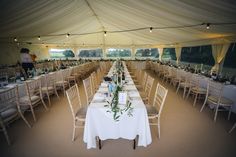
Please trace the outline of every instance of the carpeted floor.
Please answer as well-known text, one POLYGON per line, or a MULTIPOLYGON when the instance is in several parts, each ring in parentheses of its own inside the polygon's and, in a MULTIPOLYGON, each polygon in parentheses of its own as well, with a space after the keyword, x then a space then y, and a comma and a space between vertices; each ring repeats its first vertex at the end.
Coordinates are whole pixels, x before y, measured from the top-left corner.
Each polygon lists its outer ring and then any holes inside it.
MULTIPOLYGON (((73 142, 71 141, 72 135, 72 117, 66 97, 61 94, 61 99, 60 100, 55 97, 52 98, 52 105, 47 113, 40 105, 36 110, 36 115, 38 120, 35 124, 30 113, 26 113, 26 117, 34 127, 28 128, 22 120, 18 120, 11 124, 7 129, 12 142, 11 146, 7 145, 5 138, 1 132, 0 137, 0 156, 5 157, 74 157, 72 156, 81 157, 93 156, 100 157, 133 157, 131 156, 140 157, 146 156, 147 157, 224 157, 222 156, 232 157, 236 157, 236 129, 230 135, 228 132, 236 120, 236 116, 234 113, 230 121, 227 120, 227 113, 220 113, 216 123, 213 122, 213 111, 207 108, 201 113, 199 112, 202 102, 199 102, 194 108, 192 105, 193 99, 183 100, 181 90, 177 95, 174 88, 167 84, 163 84, 169 90, 161 119, 161 138, 157 139, 157 129, 151 126, 152 142, 148 147, 137 147, 136 150, 133 150, 131 141, 123 139, 113 140, 107 140, 103 142, 102 150, 96 149, 87 149, 86 145, 83 141, 83 129, 77 129, 77 139, 73 142)), ((83 95, 82 98, 82 102, 85 103, 83 88, 80 84, 80 91, 83 95)), ((156 77, 155 85, 159 81, 156 77)))

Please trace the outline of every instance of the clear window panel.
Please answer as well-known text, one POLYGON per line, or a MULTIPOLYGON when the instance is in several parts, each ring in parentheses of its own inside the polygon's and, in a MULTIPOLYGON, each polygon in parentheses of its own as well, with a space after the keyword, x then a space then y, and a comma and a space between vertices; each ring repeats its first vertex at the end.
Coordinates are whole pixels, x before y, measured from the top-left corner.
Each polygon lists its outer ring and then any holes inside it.
POLYGON ((50 58, 68 58, 75 57, 75 56, 72 50, 70 49, 51 49, 49 50, 50 58))
POLYGON ((79 50, 78 56, 82 58, 99 58, 103 57, 103 53, 102 49, 83 49, 79 50))
POLYGON ((106 56, 109 57, 114 58, 114 57, 118 58, 122 58, 131 57, 131 49, 123 49, 109 48, 107 51, 107 52, 106 56))
POLYGON ((163 49, 162 60, 167 61, 172 60, 176 60, 176 57, 175 48, 165 48, 163 49))
POLYGON ((212 54, 212 50, 211 45, 208 45, 204 46, 188 47, 184 47, 182 48, 181 57, 181 61, 184 62, 194 63, 207 65, 210 66, 214 66, 215 62, 213 57, 212 54))
POLYGON ((233 81, 236 85, 236 43, 231 43, 231 44, 226 54, 223 67, 222 71, 222 75, 226 76, 227 77, 232 80, 232 83, 233 81))
POLYGON ((140 58, 142 57, 143 58, 158 58, 159 56, 158 49, 156 48, 140 48, 136 50, 135 57, 137 58, 141 57, 140 58))

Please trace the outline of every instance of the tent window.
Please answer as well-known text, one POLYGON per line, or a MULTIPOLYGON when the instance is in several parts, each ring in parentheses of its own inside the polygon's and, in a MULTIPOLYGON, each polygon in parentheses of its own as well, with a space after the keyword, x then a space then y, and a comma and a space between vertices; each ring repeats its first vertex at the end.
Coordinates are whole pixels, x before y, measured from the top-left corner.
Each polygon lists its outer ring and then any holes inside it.
POLYGON ((175 48, 165 48, 163 49, 162 60, 176 60, 176 57, 175 48))
POLYGON ((70 49, 51 49, 49 50, 50 58, 64 58, 75 57, 75 56, 72 50, 70 49))
POLYGON ((236 65, 236 43, 232 43, 229 48, 226 54, 224 63, 222 72, 224 76, 225 75, 230 76, 235 75, 236 77, 236 69, 235 71, 236 65))
POLYGON ((122 57, 120 58, 127 57, 131 57, 131 49, 121 49, 109 48, 107 51, 107 52, 106 56, 109 57, 122 57))
POLYGON ((82 58, 101 58, 103 55, 102 49, 81 49, 83 50, 79 50, 78 56, 82 58))
POLYGON ((135 57, 139 57, 154 58, 158 58, 159 56, 158 49, 156 48, 144 49, 140 48, 139 50, 138 48, 135 54, 135 57))
POLYGON ((215 62, 213 57, 212 54, 212 50, 211 45, 208 45, 206 46, 187 47, 183 47, 181 53, 181 61, 186 62, 192 63, 203 64, 211 66, 213 66, 215 62))

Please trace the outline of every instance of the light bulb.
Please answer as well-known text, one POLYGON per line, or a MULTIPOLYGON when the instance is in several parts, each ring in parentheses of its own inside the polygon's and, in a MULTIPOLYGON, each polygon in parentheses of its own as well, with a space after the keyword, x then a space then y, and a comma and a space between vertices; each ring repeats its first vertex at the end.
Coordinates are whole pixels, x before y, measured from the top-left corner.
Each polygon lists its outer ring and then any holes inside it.
POLYGON ((154 28, 150 27, 150 31, 149 29, 150 33, 152 33, 152 29, 154 28))
POLYGON ((207 25, 206 28, 206 29, 210 29, 210 23, 205 24, 207 25))

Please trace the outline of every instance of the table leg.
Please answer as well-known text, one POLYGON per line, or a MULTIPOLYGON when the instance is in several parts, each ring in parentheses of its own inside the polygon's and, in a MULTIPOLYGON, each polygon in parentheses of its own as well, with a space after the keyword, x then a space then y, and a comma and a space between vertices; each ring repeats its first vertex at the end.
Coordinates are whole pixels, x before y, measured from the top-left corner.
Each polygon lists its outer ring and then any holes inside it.
POLYGON ((136 139, 134 139, 133 142, 133 149, 136 149, 136 139))
POLYGON ((98 136, 99 142, 98 140, 99 144, 99 149, 101 149, 101 141, 99 137, 98 136))

